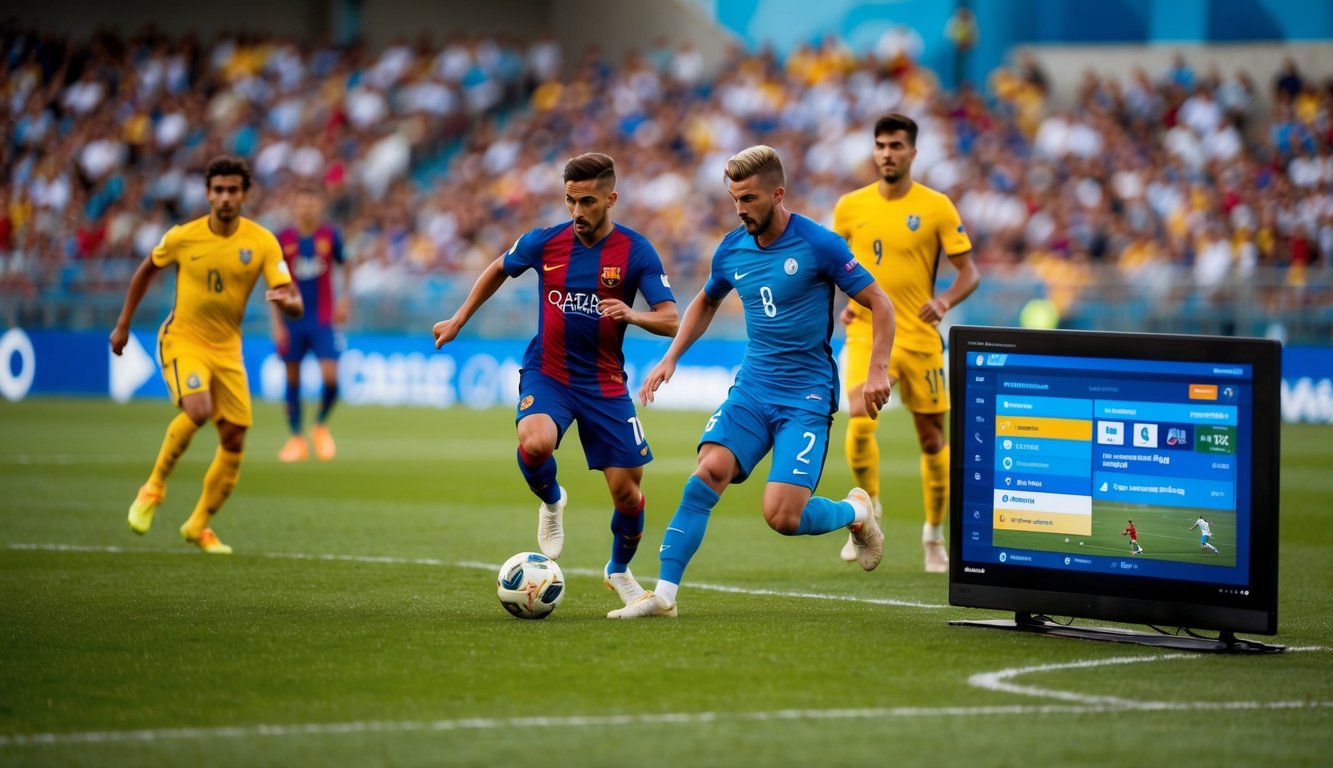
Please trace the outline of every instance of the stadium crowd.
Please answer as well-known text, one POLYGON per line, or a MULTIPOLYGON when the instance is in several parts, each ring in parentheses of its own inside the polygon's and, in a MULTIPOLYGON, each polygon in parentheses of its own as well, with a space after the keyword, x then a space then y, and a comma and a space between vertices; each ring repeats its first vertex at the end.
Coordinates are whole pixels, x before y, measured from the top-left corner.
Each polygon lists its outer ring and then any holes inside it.
MULTIPOLYGON (((442 43, 401 41, 380 49, 311 44, 255 34, 171 37, 146 29, 127 38, 107 31, 78 42, 11 26, 4 28, 0 80, 4 142, 0 147, 0 296, 122 294, 129 273, 169 226, 207 212, 200 172, 210 157, 225 152, 248 158, 259 180, 246 212, 274 230, 288 223, 287 200, 296 183, 321 182, 355 265, 353 291, 359 297, 402 297, 456 273, 473 274, 528 228, 565 216, 554 180, 568 156, 594 149, 619 160, 619 220, 649 236, 670 270, 690 284, 702 276, 715 243, 736 224, 720 168, 735 149, 761 141, 779 148, 787 164, 791 207, 827 223, 838 196, 873 180, 870 127, 886 111, 904 111, 922 124, 914 175, 953 197, 969 230, 983 274, 1022 273, 1038 276, 1062 314, 1074 313, 1086 285, 1118 274, 1120 289, 1157 298, 1220 300, 1262 266, 1277 267, 1286 286, 1300 287, 1333 256, 1333 77, 1319 80, 1289 64, 1264 84, 1245 73, 1196 72, 1181 56, 1164 72, 1136 71, 1127 82, 1087 71, 1076 104, 1054 104, 1046 75, 1033 58, 1020 55, 981 84, 948 91, 911 57, 912 46, 888 43, 861 58, 831 37, 778 58, 772 51, 736 52, 711 76, 697 50, 665 41, 616 63, 594 49, 570 63, 556 41, 454 36, 442 43)), ((1328 293, 1312 291, 1297 300, 1332 306, 1328 293)))

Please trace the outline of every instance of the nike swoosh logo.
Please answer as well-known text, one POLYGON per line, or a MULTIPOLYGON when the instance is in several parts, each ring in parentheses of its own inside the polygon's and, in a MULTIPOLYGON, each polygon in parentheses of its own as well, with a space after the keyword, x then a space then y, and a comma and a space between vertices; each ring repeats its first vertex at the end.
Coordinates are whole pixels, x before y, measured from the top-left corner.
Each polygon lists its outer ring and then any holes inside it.
POLYGON ((742 279, 747 276, 750 272, 743 273, 735 272, 733 276, 734 280, 738 281, 742 279))
POLYGON ((671 545, 666 544, 659 546, 659 553, 663 552, 670 548, 671 545))
POLYGON ((804 471, 797 469, 793 469, 793 475, 808 475, 808 473, 804 471))
POLYGON ((670 531, 674 531, 680 533, 684 533, 684 531, 680 529, 678 529, 671 527, 669 527, 665 530, 670 531))
POLYGON ((190 258, 191 261, 197 260, 201 258, 204 258, 205 255, 201 254, 199 255, 191 255, 190 258))
POLYGON ((566 264, 558 264, 554 265, 543 265, 543 271, 549 272, 567 266, 566 264))

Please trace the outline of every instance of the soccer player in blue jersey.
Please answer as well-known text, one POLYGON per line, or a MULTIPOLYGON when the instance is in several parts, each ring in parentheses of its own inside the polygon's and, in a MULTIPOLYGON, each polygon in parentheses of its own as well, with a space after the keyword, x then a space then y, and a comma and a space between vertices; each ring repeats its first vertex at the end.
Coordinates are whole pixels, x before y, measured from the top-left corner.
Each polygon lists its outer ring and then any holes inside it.
POLYGON ((604 582, 627 606, 644 594, 628 567, 643 532, 645 500, 640 487, 644 466, 653 458, 625 382, 623 340, 628 325, 633 324, 659 335, 675 336, 679 321, 675 299, 659 256, 645 236, 612 221, 611 210, 617 200, 614 159, 602 153, 587 153, 567 160, 563 173, 565 201, 572 220, 550 228, 538 228, 521 236, 506 253, 485 268, 457 313, 432 328, 437 349, 455 338, 469 319, 507 279, 531 269, 537 274, 538 331, 524 352, 516 417, 518 466, 530 489, 540 498, 538 540, 542 553, 555 560, 563 552, 562 515, 569 498, 558 482, 554 453, 572 422, 577 421, 587 466, 603 472, 613 500, 611 557, 604 571, 604 582), (635 296, 641 293, 651 310, 634 310, 635 296))
POLYGON ((873 571, 883 557, 884 536, 872 513, 870 495, 856 487, 841 502, 813 495, 822 473, 832 419, 838 408, 839 378, 830 343, 834 325, 833 299, 835 286, 872 311, 873 339, 863 399, 872 417, 888 402, 891 386, 888 365, 894 330, 893 304, 868 271, 857 262, 842 237, 784 206, 785 180, 780 158, 773 148, 759 144, 730 157, 724 171, 741 225, 724 237, 712 258, 710 278, 686 310, 679 332, 664 357, 643 382, 639 396, 646 406, 659 386, 672 378, 680 357, 703 335, 726 295, 735 289, 743 304, 748 340, 742 364, 726 400, 707 421, 699 444, 696 470, 686 483, 679 506, 665 532, 660 550, 660 577, 654 591, 644 593, 636 602, 607 614, 610 619, 677 615, 676 593, 686 567, 701 544, 711 511, 728 485, 743 482, 771 449, 773 456, 763 500, 763 514, 770 527, 785 535, 818 535, 846 528, 852 532, 861 567, 873 571))
POLYGON ((337 365, 339 353, 335 339, 335 325, 346 322, 348 314, 347 290, 350 283, 350 267, 344 256, 341 235, 335 227, 321 220, 323 209, 322 197, 316 188, 309 186, 298 189, 293 200, 293 225, 277 234, 286 262, 301 293, 307 310, 301 318, 293 320, 272 311, 272 335, 286 369, 286 412, 291 436, 277 454, 280 461, 293 462, 307 459, 310 451, 302 429, 301 386, 301 364, 307 353, 313 353, 319 363, 322 380, 320 407, 310 435, 317 457, 325 462, 335 457, 336 445, 327 426, 329 415, 338 395, 337 365), (343 294, 335 300, 334 269, 342 270, 343 294))

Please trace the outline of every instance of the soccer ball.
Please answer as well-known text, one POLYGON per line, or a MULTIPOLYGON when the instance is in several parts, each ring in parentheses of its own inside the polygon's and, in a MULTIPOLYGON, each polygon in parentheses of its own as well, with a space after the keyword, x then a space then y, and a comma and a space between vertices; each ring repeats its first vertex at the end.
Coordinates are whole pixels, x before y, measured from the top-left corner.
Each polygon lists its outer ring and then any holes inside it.
POLYGON ((553 612, 564 597, 564 581, 562 572, 556 562, 541 554, 532 552, 521 552, 511 557, 501 566, 497 579, 497 592, 500 602, 513 616, 523 619, 543 619, 553 612))

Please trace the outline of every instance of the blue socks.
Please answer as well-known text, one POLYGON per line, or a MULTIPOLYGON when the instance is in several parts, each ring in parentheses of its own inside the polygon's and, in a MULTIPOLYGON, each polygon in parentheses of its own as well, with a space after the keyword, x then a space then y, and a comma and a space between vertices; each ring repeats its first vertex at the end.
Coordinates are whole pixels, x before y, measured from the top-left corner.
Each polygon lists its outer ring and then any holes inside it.
POLYGON ((813 496, 803 510, 799 526, 793 535, 820 535, 845 527, 855 520, 855 511, 850 503, 843 501, 836 501, 823 497, 813 496))
POLYGON ((285 400, 286 415, 292 436, 301 434, 302 409, 299 384, 289 382, 286 387, 285 400))
POLYGON ((560 498, 560 488, 556 480, 557 464, 553 454, 548 456, 544 459, 535 459, 527 454, 520 445, 517 450, 517 459, 519 468, 530 489, 546 504, 556 504, 560 498))
POLYGON ((681 582, 685 568, 698 549, 704 536, 711 511, 721 497, 696 475, 691 475, 684 488, 681 501, 664 534, 659 556, 661 560, 659 579, 676 584, 681 582))
POLYGON ((321 393, 320 409, 317 418, 317 423, 322 424, 326 422, 330 412, 339 394, 339 385, 335 382, 331 384, 325 384, 321 393))
POLYGON ((641 496, 639 503, 635 508, 626 510, 616 508, 613 513, 610 527, 613 534, 611 557, 608 567, 608 573, 621 573, 627 570, 628 565, 636 553, 644 527, 645 498, 641 496))

